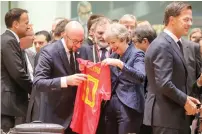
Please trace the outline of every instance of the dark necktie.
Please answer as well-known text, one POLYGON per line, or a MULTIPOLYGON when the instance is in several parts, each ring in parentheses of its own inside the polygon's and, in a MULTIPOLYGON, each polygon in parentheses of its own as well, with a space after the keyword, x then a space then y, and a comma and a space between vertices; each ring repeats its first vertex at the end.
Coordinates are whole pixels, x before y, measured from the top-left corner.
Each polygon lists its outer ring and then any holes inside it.
POLYGON ((100 60, 102 61, 102 60, 106 59, 106 53, 107 49, 105 48, 100 48, 100 49, 102 52, 100 60))
POLYGON ((22 52, 22 56, 23 66, 27 74, 28 71, 27 68, 27 64, 26 60, 25 51, 24 50, 20 51, 22 52))
POLYGON ((72 51, 68 51, 70 52, 70 66, 74 74, 76 72, 75 69, 75 63, 74 56, 72 51))
POLYGON ((184 56, 182 44, 180 40, 176 43, 179 45, 180 49, 181 52, 183 56, 184 56))

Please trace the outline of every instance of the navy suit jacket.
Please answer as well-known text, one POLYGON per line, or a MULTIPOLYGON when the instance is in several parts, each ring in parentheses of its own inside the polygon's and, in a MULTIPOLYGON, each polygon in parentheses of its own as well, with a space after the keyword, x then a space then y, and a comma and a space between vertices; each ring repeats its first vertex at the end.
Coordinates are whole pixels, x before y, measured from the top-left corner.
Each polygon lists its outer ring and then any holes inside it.
POLYGON ((186 63, 184 58, 179 48, 174 40, 166 33, 162 32, 150 45, 146 52, 145 57, 145 64, 146 72, 148 80, 147 91, 148 91, 145 102, 144 121, 143 121, 145 125, 152 126, 150 125, 169 128, 180 129, 185 129, 186 125, 184 104, 185 105, 187 95, 187 76, 188 76, 186 63))
MULTIPOLYGON (((60 40, 44 47, 39 56, 38 63, 35 69, 34 87, 38 91, 43 93, 44 100, 43 104, 40 104, 40 112, 39 119, 44 122, 47 123, 54 123, 62 125, 66 128, 68 127, 72 116, 76 94, 76 87, 69 86, 66 88, 61 88, 61 77, 71 75, 73 74, 70 66, 68 60, 64 47, 61 41, 62 40, 60 40)), ((78 69, 77 67, 77 71, 78 73, 78 69)), ((76 56, 77 58, 77 53, 76 56)))
POLYGON ((88 37, 80 49, 78 50, 80 55, 80 58, 87 60, 89 60, 93 62, 97 62, 95 63, 99 62, 99 59, 98 54, 95 48, 95 46, 92 41, 92 39, 91 41, 88 37), (94 60, 93 53, 95 53, 95 58, 94 60))
MULTIPOLYGON (((144 109, 144 95, 143 82, 145 78, 145 74, 144 55, 145 55, 143 51, 136 49, 135 49, 133 45, 130 45, 127 49, 126 51, 120 59, 123 63, 124 61, 124 66, 122 70, 121 70, 116 67, 110 66, 111 70, 112 86, 112 93, 116 93, 121 102, 127 106, 135 110, 140 113, 143 113, 144 109)), ((114 53, 109 57, 118 59, 119 57, 119 55, 114 53)))

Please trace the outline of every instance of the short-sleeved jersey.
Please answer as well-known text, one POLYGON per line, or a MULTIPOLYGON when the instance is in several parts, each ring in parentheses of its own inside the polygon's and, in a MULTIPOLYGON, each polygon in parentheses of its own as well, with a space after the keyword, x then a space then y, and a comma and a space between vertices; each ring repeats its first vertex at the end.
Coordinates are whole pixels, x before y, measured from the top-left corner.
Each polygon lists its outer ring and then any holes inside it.
POLYGON ((96 132, 97 127, 100 115, 100 111, 101 105, 102 100, 109 100, 111 96, 111 83, 110 70, 109 66, 101 66, 101 63, 94 63, 90 61, 77 58, 78 62, 84 66, 84 70, 82 72, 83 74, 87 74, 87 81, 85 81, 81 84, 78 86, 75 104, 74 111, 72 119, 71 126, 70 126, 74 132, 76 132, 80 134, 95 134, 96 132))

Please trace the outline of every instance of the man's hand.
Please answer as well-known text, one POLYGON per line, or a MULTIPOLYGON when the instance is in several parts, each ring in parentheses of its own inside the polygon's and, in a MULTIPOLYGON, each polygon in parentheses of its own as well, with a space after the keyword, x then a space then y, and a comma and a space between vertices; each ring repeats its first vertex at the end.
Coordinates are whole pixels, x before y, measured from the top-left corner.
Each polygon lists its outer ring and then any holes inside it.
POLYGON ((75 74, 73 75, 67 76, 66 79, 67 85, 73 86, 77 86, 82 83, 82 82, 87 80, 87 75, 85 74, 75 74))
POLYGON ((199 100, 189 96, 187 96, 187 99, 184 107, 186 111, 186 114, 189 115, 193 115, 199 112, 199 108, 198 110, 196 105, 201 103, 199 101, 199 100))

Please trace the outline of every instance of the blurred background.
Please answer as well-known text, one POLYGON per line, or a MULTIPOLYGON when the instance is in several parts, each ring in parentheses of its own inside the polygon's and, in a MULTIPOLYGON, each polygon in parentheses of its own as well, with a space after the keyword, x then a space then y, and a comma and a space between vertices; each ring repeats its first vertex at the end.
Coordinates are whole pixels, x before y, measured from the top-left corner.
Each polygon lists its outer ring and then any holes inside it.
MULTIPOLYGON (((78 16, 77 13, 77 5, 79 1, 1 1, 1 35, 5 31, 6 27, 5 28, 4 18, 5 14, 9 9, 17 7, 27 9, 29 13, 30 24, 33 24, 34 31, 45 30, 50 31, 52 22, 55 18, 60 17, 64 17, 68 19, 74 18, 78 16)), ((92 8, 92 14, 102 14, 112 19, 120 19, 120 17, 127 13, 132 14, 136 16, 138 21, 142 21, 146 20, 150 22, 158 34, 162 30, 163 26, 162 25, 164 10, 166 6, 171 2, 167 1, 90 1, 92 8)), ((202 1, 186 1, 191 4, 193 9, 193 24, 192 28, 198 27, 202 29, 202 1)))

